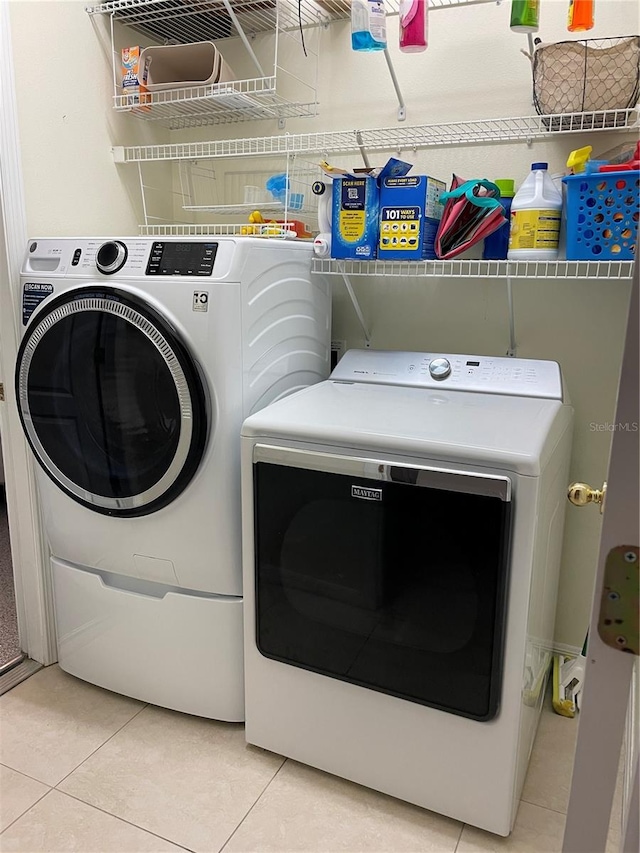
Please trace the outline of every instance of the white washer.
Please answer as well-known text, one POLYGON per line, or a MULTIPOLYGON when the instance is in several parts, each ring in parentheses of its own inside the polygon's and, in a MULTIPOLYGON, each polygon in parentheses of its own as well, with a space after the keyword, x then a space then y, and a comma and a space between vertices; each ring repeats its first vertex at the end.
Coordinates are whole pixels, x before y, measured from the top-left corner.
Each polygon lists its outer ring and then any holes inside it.
POLYGON ((553 362, 457 355, 350 350, 327 380, 251 416, 243 424, 243 552, 245 591, 246 738, 251 743, 492 832, 507 836, 512 828, 542 702, 551 655, 573 412, 564 399, 559 366, 553 362))
POLYGON ((122 694, 192 714, 232 721, 243 720, 241 531, 240 516, 240 427, 244 417, 273 401, 328 376, 330 353, 330 291, 325 281, 310 277, 311 244, 252 238, 205 238, 176 239, 38 239, 30 242, 21 274, 24 335, 16 367, 17 398, 23 427, 39 464, 37 471, 45 527, 50 547, 60 667, 76 676, 122 694))

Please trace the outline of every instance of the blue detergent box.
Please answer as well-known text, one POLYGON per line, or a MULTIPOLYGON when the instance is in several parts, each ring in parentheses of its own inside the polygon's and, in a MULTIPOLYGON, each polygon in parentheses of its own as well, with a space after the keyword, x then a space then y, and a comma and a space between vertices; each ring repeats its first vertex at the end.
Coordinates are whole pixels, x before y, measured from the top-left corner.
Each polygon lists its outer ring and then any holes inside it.
POLYGON ((446 191, 446 183, 426 175, 406 176, 383 178, 380 189, 380 211, 378 257, 381 260, 415 260, 436 258, 434 244, 436 235, 443 212, 443 203, 439 201, 441 194, 446 191))
POLYGON ((377 254, 379 207, 379 192, 376 178, 368 176, 347 176, 333 179, 331 249, 331 257, 339 259, 351 259, 368 260, 375 259, 377 254))

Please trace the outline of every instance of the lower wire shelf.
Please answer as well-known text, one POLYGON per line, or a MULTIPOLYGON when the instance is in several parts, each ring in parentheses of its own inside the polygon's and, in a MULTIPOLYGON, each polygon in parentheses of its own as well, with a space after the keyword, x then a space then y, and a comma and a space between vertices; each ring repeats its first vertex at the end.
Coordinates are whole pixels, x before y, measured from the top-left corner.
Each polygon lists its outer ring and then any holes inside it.
POLYGON ((569 261, 565 260, 547 261, 492 261, 468 259, 457 260, 393 261, 368 261, 313 258, 312 272, 328 275, 387 277, 435 277, 545 279, 573 279, 592 278, 614 280, 631 280, 634 261, 569 261))

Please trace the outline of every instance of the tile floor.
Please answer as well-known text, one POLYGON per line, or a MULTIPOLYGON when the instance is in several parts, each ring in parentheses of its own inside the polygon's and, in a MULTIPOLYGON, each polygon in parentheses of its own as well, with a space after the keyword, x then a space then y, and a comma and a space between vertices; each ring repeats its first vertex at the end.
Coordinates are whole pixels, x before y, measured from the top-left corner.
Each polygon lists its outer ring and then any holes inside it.
MULTIPOLYGON (((0 698, 0 850, 28 853, 134 853, 187 850, 202 853, 291 853, 300 851, 366 853, 475 853, 481 851, 552 853, 561 849, 577 723, 552 713, 549 701, 542 718, 513 834, 506 840, 245 744, 242 725, 225 724, 182 715, 125 698, 77 680, 54 666, 42 670, 0 698)), ((613 828, 607 853, 618 850, 613 828)))

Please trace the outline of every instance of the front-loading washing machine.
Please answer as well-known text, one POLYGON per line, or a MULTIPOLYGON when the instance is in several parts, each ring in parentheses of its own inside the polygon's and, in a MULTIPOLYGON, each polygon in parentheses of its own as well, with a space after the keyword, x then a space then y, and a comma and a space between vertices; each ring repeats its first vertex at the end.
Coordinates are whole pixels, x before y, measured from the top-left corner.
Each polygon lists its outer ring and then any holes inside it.
POLYGON ((249 417, 243 425, 243 551, 245 590, 246 737, 249 742, 459 820, 506 836, 511 831, 541 708, 553 645, 554 619, 572 427, 572 410, 566 401, 559 366, 552 362, 492 357, 350 350, 326 380, 249 417))
POLYGON ((243 720, 242 607, 240 491, 240 429, 243 418, 274 400, 327 377, 330 357, 330 291, 326 282, 310 275, 311 244, 255 238, 210 237, 181 239, 36 239, 29 243, 21 274, 24 334, 16 366, 16 391, 21 421, 35 456, 45 531, 50 545, 59 663, 64 670, 102 687, 152 703, 201 716, 236 721, 243 720))

